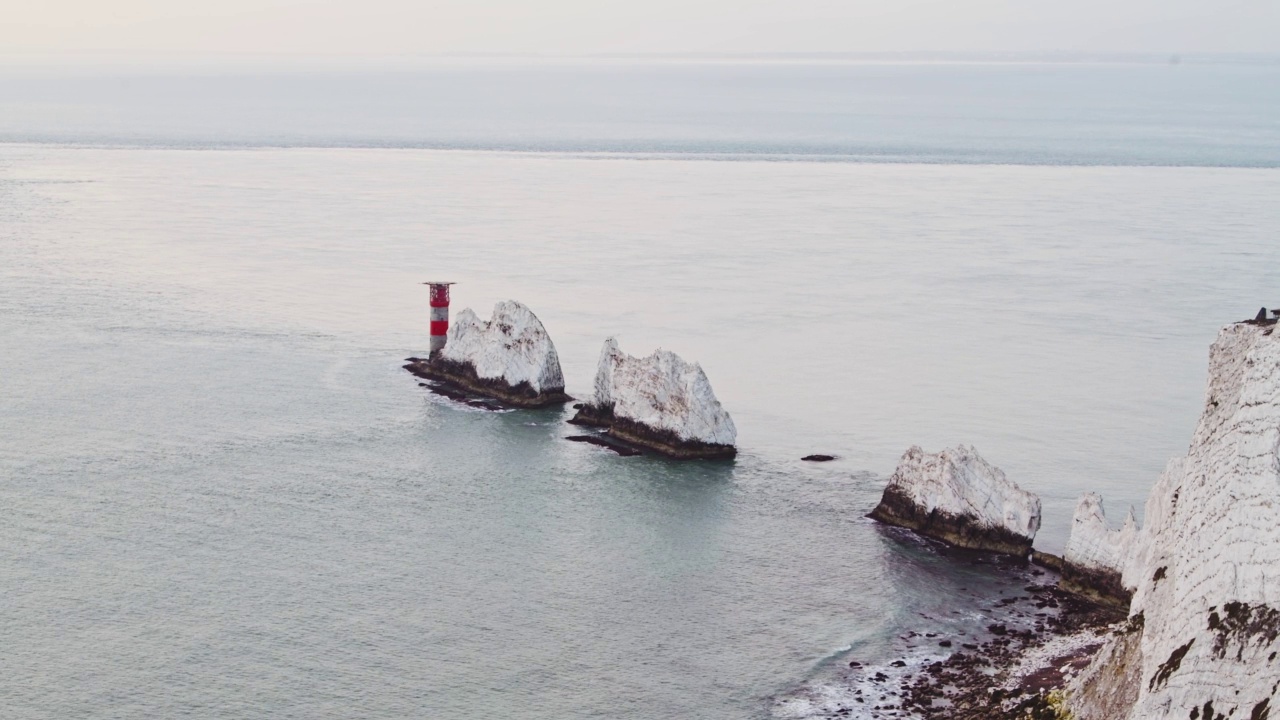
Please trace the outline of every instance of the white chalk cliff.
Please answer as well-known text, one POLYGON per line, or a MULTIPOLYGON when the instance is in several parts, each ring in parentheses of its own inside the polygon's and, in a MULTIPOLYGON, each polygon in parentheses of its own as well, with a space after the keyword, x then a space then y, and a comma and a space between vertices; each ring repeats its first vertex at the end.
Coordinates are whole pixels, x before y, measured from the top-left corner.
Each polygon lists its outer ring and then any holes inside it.
POLYGON ((445 346, 439 355, 446 361, 469 364, 479 378, 489 380, 501 379, 514 388, 526 382, 536 393, 564 390, 564 380, 557 352, 543 325, 529 308, 518 302, 509 300, 496 303, 490 321, 482 321, 469 307, 460 311, 448 330, 445 346))
POLYGON ((1101 496, 1096 493, 1086 493, 1080 499, 1074 512, 1072 528, 1063 556, 1065 561, 1083 569, 1113 573, 1119 578, 1123 574, 1125 563, 1132 554, 1138 531, 1132 510, 1127 515, 1122 528, 1115 530, 1109 529, 1101 496))
POLYGON ((594 395, 588 404, 597 408, 612 408, 613 417, 640 424, 653 430, 670 433, 683 441, 732 446, 736 443, 736 429, 732 420, 715 396, 707 376, 699 364, 686 362, 674 353, 660 349, 647 357, 637 358, 622 352, 614 338, 608 338, 602 350, 594 383, 594 395))
POLYGON ((962 546, 1011 552, 1028 549, 1041 524, 1041 504, 1037 496, 1022 489, 1008 479, 1003 471, 984 460, 973 447, 959 446, 927 454, 919 446, 913 446, 904 454, 889 481, 884 498, 872 517, 895 522, 886 512, 908 521, 896 522, 962 546), (997 538, 1009 538, 1017 541, 1007 548, 990 546, 979 537, 985 533, 997 538), (966 526, 961 531, 951 526, 960 521, 966 526), (952 520, 944 527, 934 527, 948 519, 952 520), (902 507, 905 500, 910 510, 902 507))
POLYGON ((1186 457, 1170 462, 1147 501, 1144 523, 1124 564, 1124 584, 1137 588, 1130 608, 1132 632, 1115 636, 1092 663, 1066 690, 1068 707, 1078 720, 1223 720, 1260 720, 1274 714, 1280 677, 1280 398, 1280 336, 1274 325, 1238 324, 1223 327, 1211 349, 1206 404, 1186 457))

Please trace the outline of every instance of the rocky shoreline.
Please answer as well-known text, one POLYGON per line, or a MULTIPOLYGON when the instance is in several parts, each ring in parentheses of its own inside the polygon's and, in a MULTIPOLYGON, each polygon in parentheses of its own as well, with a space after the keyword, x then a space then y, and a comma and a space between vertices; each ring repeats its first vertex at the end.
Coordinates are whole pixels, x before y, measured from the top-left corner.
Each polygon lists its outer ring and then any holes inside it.
POLYGON ((978 630, 963 633, 947 632, 923 617, 920 625, 896 638, 896 656, 871 662, 852 654, 842 659, 836 688, 813 687, 777 701, 773 715, 780 718, 867 720, 1059 720, 1060 688, 1090 662, 1108 637, 1130 630, 1123 610, 1061 589, 1057 572, 1012 558, 948 547, 953 562, 992 565, 1019 582, 1015 589, 986 599, 974 612, 986 618, 978 630))
MULTIPOLYGON (((1272 578, 1280 553, 1280 343, 1273 335, 1275 324, 1264 309, 1256 319, 1223 326, 1211 348, 1205 406, 1186 456, 1172 459, 1147 499, 1144 524, 1139 530, 1131 510, 1120 528, 1110 528, 1098 494, 1086 492, 1077 503, 1071 534, 1062 557, 1031 550, 1030 561, 1056 571, 1056 584, 1027 586, 1036 607, 1059 606, 1062 612, 1038 613, 1033 628, 1016 631, 997 623, 989 628, 996 637, 923 665, 917 673, 897 679, 898 687, 877 697, 868 718, 1089 720, 1268 719, 1280 685, 1280 591, 1272 578)), ((913 447, 904 457, 872 516, 959 545, 976 541, 998 552, 1006 542, 1000 531, 1021 526, 1015 486, 964 446, 930 455, 913 447)), ((823 717, 854 717, 850 706, 836 709, 823 717)), ((1038 523, 1023 535, 1029 551, 1038 523)), ((1011 618, 1019 615, 1017 599, 1009 601, 1011 618)))
POLYGON ((1124 610, 1099 604, 1049 583, 1026 586, 1027 594, 1007 606, 1009 618, 1027 618, 1030 610, 1035 609, 1036 624, 1030 629, 1012 629, 1008 620, 987 627, 994 637, 984 642, 968 644, 944 660, 928 665, 910 681, 905 690, 902 706, 929 720, 1055 720, 1060 717, 1057 692, 1071 676, 1087 666, 1107 635, 1126 631, 1124 610), (1042 612, 1049 607, 1057 612, 1042 612))
MULTIPOLYGON (((872 703, 868 714, 854 715, 852 707, 838 708, 823 717, 910 718, 918 720, 1060 720, 1065 719, 1065 685, 1089 665, 1111 636, 1132 630, 1126 619, 1131 595, 1123 585, 1114 557, 1130 544, 1132 519, 1121 532, 1107 529, 1100 497, 1090 493, 1080 500, 1065 558, 1032 548, 1040 523, 1040 500, 1008 479, 1000 469, 983 460, 973 447, 959 446, 931 454, 913 446, 904 455, 869 517, 885 524, 907 529, 950 547, 956 555, 996 553, 1009 571, 1039 578, 1023 587, 1024 594, 991 599, 986 637, 959 643, 959 650, 917 663, 912 671, 900 675, 873 700, 855 695, 860 704, 872 703)), ((953 648, 957 642, 941 637, 938 647, 953 648)), ((871 680, 890 680, 882 669, 871 680)), ((892 662, 909 668, 907 659, 892 662)))

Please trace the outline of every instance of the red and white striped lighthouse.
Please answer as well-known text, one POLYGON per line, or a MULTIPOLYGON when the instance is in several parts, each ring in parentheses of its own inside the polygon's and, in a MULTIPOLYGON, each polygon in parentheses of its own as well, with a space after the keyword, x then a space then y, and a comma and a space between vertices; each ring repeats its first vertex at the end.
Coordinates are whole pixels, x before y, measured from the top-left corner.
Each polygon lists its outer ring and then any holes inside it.
POLYGON ((430 287, 430 342, 429 351, 432 356, 445 346, 449 322, 450 287, 454 282, 437 282, 433 281, 424 283, 430 287))

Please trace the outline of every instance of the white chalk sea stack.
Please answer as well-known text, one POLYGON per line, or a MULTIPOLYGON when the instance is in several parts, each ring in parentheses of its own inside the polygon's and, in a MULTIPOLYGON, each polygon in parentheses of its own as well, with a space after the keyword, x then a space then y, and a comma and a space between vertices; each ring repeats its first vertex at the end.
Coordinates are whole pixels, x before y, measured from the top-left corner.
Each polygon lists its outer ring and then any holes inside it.
POLYGON ((1101 495, 1086 492, 1080 499, 1074 512, 1071 533, 1063 555, 1062 582, 1065 589, 1116 603, 1128 607, 1132 594, 1132 587, 1125 587, 1122 578, 1125 564, 1133 554, 1138 529, 1131 509, 1120 529, 1109 528, 1101 495))
POLYGON ((960 547, 1024 556, 1028 554, 1041 520, 1041 504, 1037 496, 1020 488, 1006 477, 1003 471, 984 460, 973 447, 959 446, 928 454, 915 445, 902 457, 871 517, 885 523, 901 526, 960 547))
POLYGON ((638 358, 622 352, 614 338, 608 338, 602 349, 594 382, 594 393, 571 422, 608 427, 610 434, 620 439, 678 458, 726 458, 735 456, 736 429, 731 418, 719 402, 703 369, 696 363, 688 363, 674 353, 659 349, 649 356, 638 358))
POLYGON ((557 352, 544 326, 527 306, 512 300, 496 303, 490 321, 482 321, 469 307, 462 310, 449 329, 445 346, 441 352, 443 358, 450 361, 470 364, 481 379, 501 379, 513 387, 526 383, 535 391, 553 390, 562 391, 565 384, 557 352))
POLYGON ((426 377, 455 385, 469 392, 487 396, 517 407, 536 407, 567 402, 570 398, 564 392, 564 380, 556 348, 543 325, 530 309, 519 302, 508 300, 497 303, 489 320, 481 320, 469 307, 459 312, 448 331, 444 348, 427 361, 416 362, 426 377))
POLYGON ((1273 323, 1238 324, 1223 327, 1211 349, 1206 404, 1186 457, 1171 461, 1147 501, 1144 523, 1123 566, 1123 581, 1136 589, 1130 610, 1130 631, 1113 637, 1088 668, 1066 688, 1066 702, 1076 720, 1221 720, 1258 720, 1276 714, 1276 693, 1280 683, 1280 337, 1273 323))

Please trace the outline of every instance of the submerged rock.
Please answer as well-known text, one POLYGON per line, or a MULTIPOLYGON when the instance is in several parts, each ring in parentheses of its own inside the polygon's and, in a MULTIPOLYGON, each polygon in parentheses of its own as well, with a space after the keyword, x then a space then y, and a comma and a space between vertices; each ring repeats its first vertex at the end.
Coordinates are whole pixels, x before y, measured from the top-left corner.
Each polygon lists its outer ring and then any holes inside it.
POLYGON ((1073 518, 1072 530, 1062 558, 1061 583, 1065 589, 1128 608, 1132 595, 1132 588, 1124 585, 1122 577, 1125 564, 1132 555, 1138 529, 1131 509, 1120 530, 1109 530, 1101 496, 1095 493, 1086 493, 1079 500, 1073 518))
POLYGON ((660 349, 645 358, 632 357, 621 351, 615 339, 610 337, 605 343, 600 356, 592 398, 580 408, 570 423, 606 427, 611 437, 676 458, 731 458, 735 456, 736 429, 731 418, 718 401, 704 372, 698 364, 686 362, 674 353, 660 349))
POLYGON ((491 320, 483 321, 469 308, 460 311, 448 331, 445 347, 427 360, 413 360, 405 367, 417 375, 459 388, 467 392, 493 398, 513 407, 533 408, 565 403, 573 399, 564 393, 564 379, 555 347, 541 322, 527 307, 514 300, 496 303, 491 320))
POLYGON ((935 454, 926 453, 916 445, 905 453, 890 479, 879 504, 868 516, 885 523, 904 527, 959 547, 997 552, 1025 557, 1030 553, 1032 542, 1040 526, 1041 508, 1039 498, 1008 480, 1003 472, 982 459, 974 448, 961 445, 935 454))
POLYGON ((1231 717, 1258 720, 1272 716, 1280 680, 1280 584, 1276 581, 1280 560, 1280 335, 1272 334, 1273 327, 1241 322, 1222 329, 1211 349, 1206 404, 1186 457, 1171 461, 1147 500, 1144 527, 1137 532, 1132 551, 1123 564, 1122 582, 1136 589, 1130 611, 1133 634, 1115 637, 1066 691, 1069 708, 1078 720, 1218 719, 1231 717))

